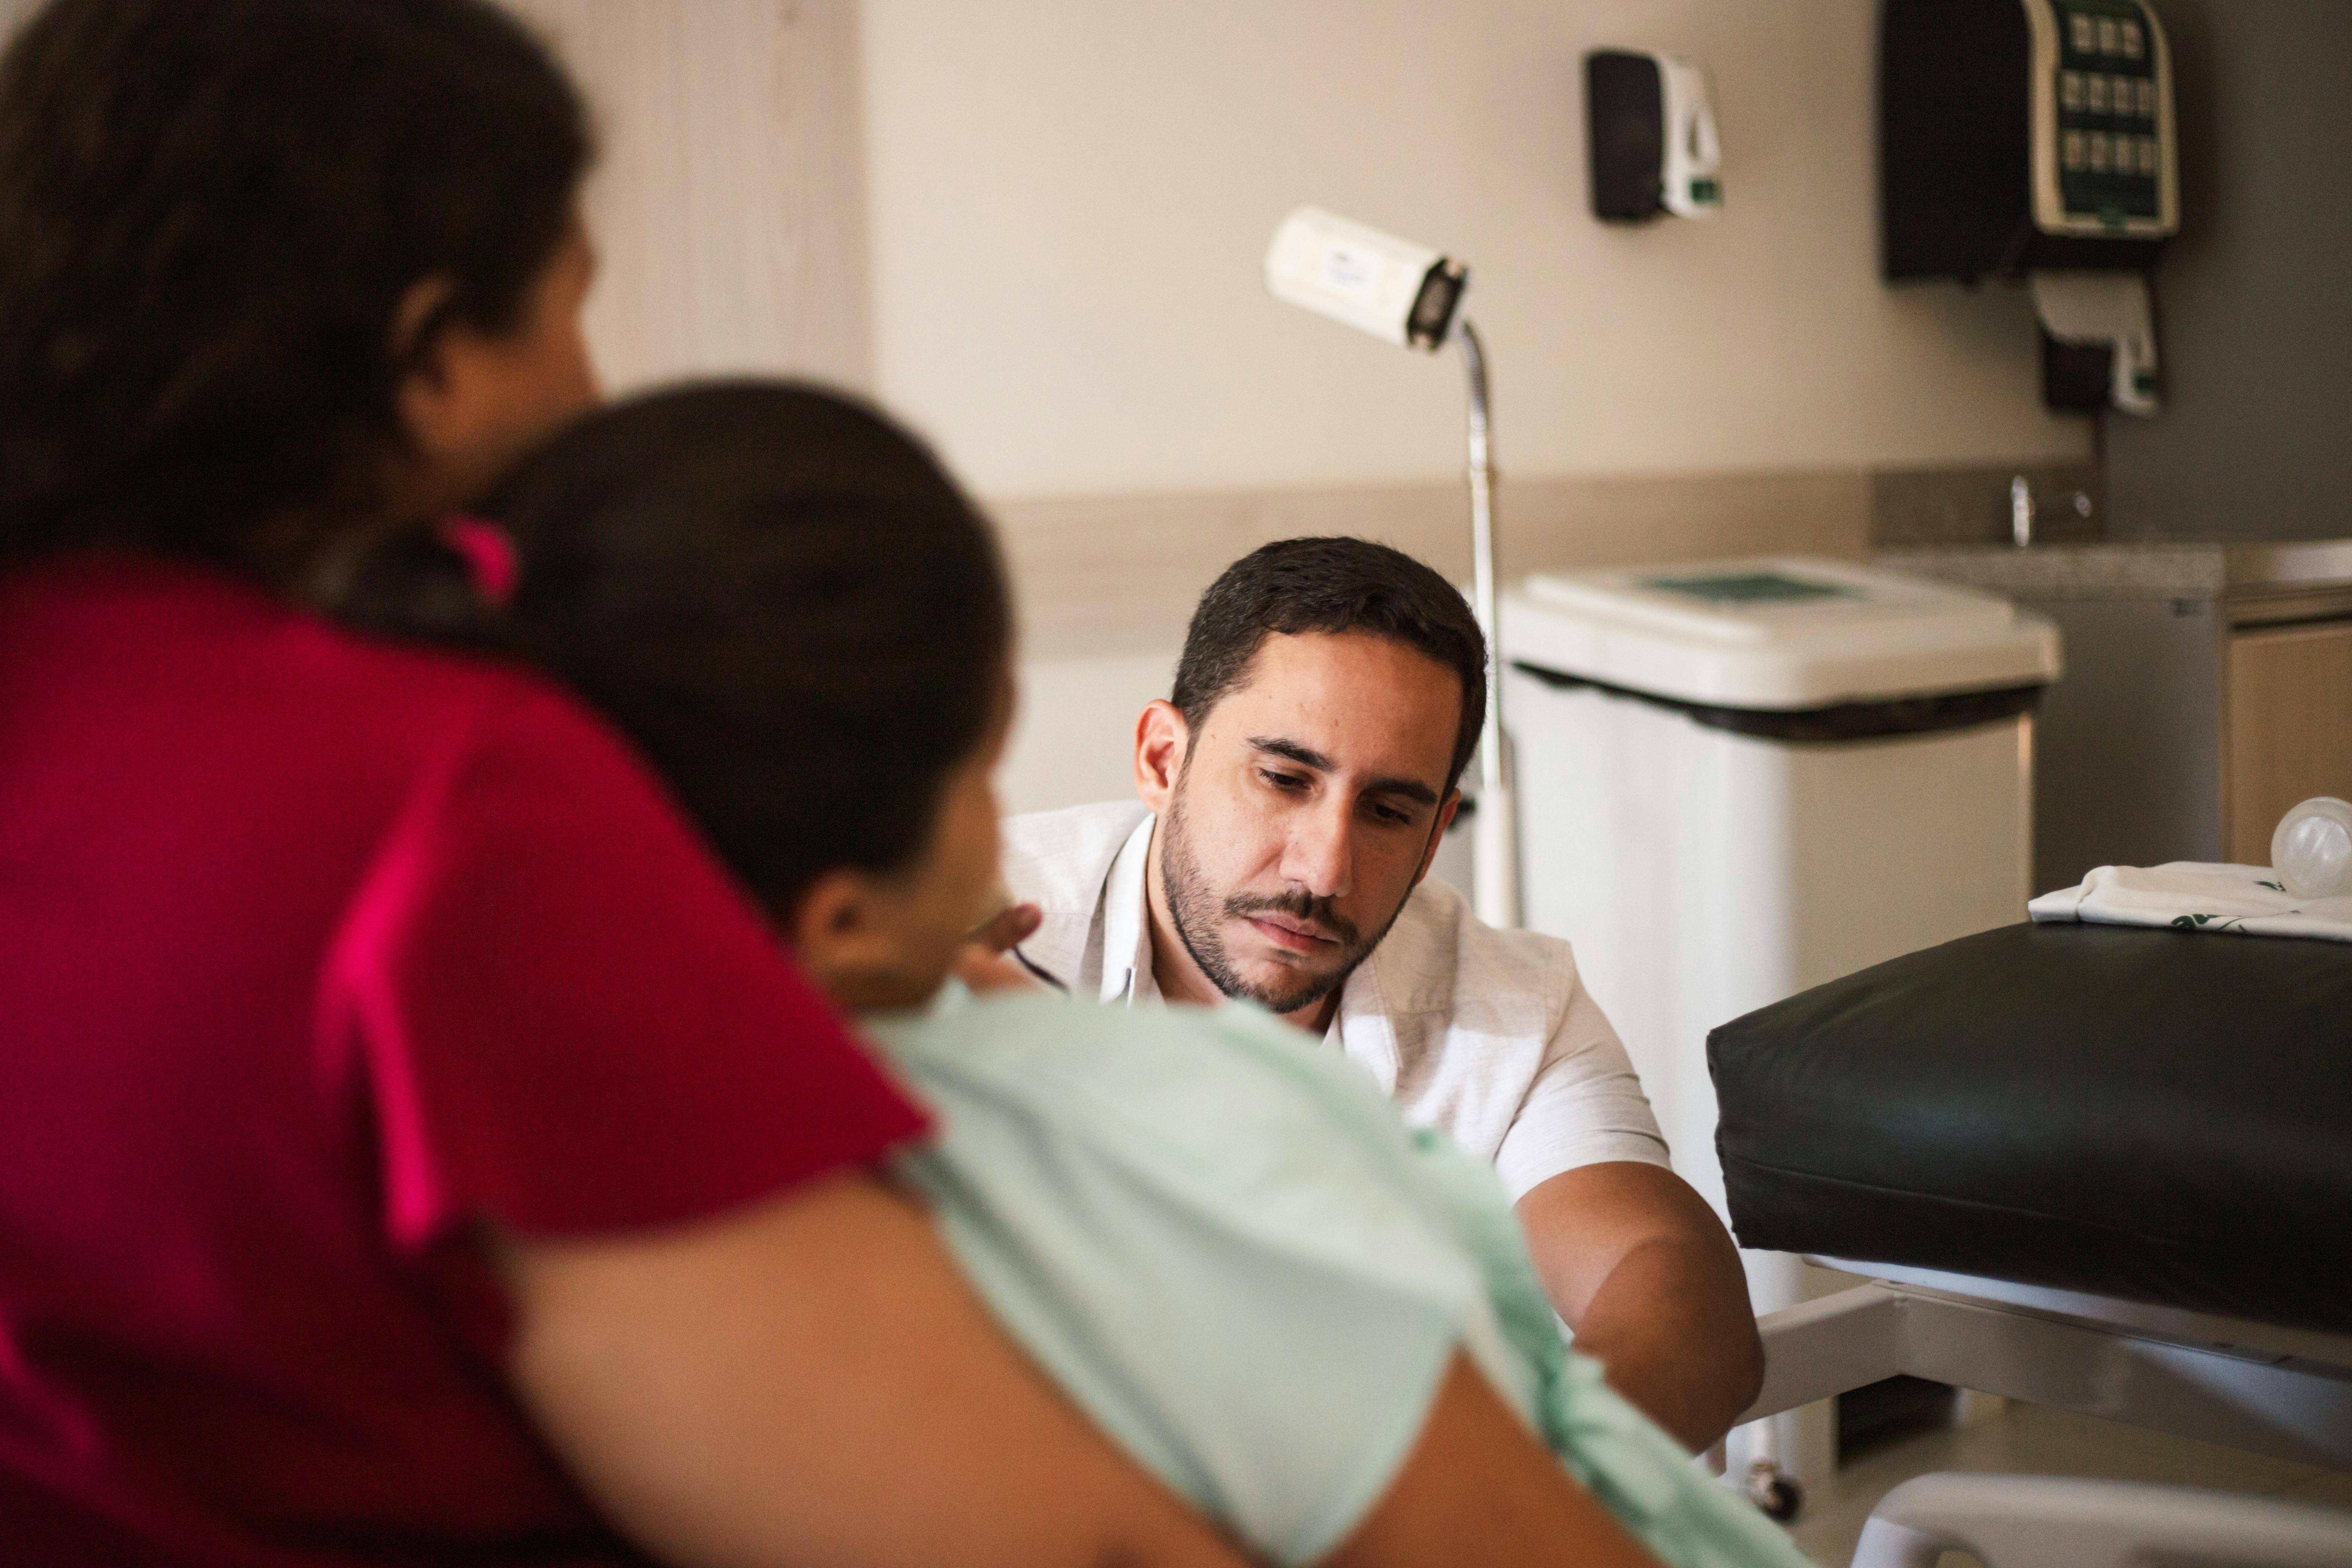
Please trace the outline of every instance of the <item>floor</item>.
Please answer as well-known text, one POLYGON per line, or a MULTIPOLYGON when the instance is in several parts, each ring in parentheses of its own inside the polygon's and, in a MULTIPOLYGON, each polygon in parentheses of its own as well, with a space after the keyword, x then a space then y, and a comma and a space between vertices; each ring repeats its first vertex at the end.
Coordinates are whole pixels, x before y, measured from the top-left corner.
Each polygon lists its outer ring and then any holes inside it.
POLYGON ((2294 1464, 2073 1414, 2014 1403, 1986 1402, 1988 1408, 1956 1426, 1907 1436, 1861 1457, 1839 1471, 1834 1482, 1812 1489, 1792 1532, 1806 1555, 1821 1568, 1846 1568, 1869 1511, 1890 1489, 1913 1476, 1940 1470, 2011 1472, 2178 1484, 2276 1496, 2352 1510, 2352 1474, 2294 1464))

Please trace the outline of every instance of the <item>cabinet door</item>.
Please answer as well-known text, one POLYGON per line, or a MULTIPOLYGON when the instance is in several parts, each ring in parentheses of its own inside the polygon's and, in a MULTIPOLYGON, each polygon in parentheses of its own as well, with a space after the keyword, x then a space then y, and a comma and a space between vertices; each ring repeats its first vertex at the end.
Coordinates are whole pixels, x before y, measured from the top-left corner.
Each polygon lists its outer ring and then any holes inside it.
POLYGON ((2234 634, 2231 639, 2228 720, 2229 802, 2228 854, 2236 863, 2268 865, 2271 836, 2285 811, 2303 799, 2320 795, 2352 799, 2352 620, 2234 634))

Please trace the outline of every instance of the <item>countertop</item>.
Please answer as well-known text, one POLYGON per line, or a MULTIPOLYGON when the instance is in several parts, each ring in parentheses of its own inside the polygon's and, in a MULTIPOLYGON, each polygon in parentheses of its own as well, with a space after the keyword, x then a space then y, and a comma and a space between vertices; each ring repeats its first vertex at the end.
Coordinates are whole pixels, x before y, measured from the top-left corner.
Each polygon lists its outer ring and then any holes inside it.
POLYGON ((2252 542, 2121 541, 2040 544, 2023 549, 1996 545, 1909 548, 1874 552, 1873 564, 2026 598, 2055 599, 2162 598, 2240 600, 2352 587, 2352 539, 2299 542, 2252 542))

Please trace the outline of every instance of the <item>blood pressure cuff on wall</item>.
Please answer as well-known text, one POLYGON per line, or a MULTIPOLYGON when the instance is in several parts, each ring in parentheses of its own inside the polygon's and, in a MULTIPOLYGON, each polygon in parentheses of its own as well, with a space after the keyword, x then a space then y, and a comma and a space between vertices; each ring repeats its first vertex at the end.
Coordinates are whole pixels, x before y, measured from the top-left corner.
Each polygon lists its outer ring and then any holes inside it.
POLYGON ((2002 928, 1881 964, 1744 1016, 1712 1032, 1707 1051, 1721 1108, 1717 1141, 1735 1230, 1742 1246, 1901 1265, 2064 1288, 2301 1328, 2352 1331, 2352 946, 2326 942, 2070 924, 2002 928))

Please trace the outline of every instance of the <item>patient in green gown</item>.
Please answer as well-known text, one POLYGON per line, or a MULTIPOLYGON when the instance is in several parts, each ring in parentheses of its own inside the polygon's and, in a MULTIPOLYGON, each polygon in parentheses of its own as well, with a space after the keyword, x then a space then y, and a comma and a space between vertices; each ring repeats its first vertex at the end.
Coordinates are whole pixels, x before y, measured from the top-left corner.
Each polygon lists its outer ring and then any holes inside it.
POLYGON ((996 885, 992 769, 1012 719, 1010 602, 988 527, 919 445, 867 408, 807 387, 743 383, 660 393, 589 418, 525 467, 493 509, 521 564, 504 636, 620 725, 666 777, 686 814, 772 914, 802 963, 939 1115, 938 1137, 898 1161, 977 1291, 1040 1365, 1132 1457, 1259 1554, 1290 1564, 1323 1559, 1360 1524, 1407 1459, 1449 1367, 1465 1357, 1631 1536, 1682 1568, 1802 1563, 1783 1535, 1602 1384, 1599 1364, 1574 1353, 1541 1290, 1496 1178, 1433 1134, 1410 1132, 1359 1068, 1244 1003, 1207 1010, 1111 1008, 1016 985, 964 944, 996 885))

